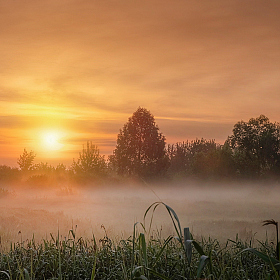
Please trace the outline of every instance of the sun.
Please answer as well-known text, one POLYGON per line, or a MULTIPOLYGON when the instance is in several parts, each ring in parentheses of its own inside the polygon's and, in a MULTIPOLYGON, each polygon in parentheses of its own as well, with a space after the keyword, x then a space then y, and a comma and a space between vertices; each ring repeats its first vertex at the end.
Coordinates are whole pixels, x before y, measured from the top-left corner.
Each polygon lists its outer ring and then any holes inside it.
POLYGON ((60 150, 64 145, 61 143, 61 139, 62 137, 60 133, 55 131, 47 131, 42 134, 43 146, 48 150, 52 150, 52 151, 56 150, 60 150))

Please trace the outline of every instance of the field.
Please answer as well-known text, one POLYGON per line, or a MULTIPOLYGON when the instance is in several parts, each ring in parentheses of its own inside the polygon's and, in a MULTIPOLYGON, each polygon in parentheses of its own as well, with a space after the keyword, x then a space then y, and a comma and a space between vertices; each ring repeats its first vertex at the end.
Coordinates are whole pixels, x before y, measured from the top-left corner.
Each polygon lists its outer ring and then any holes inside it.
POLYGON ((278 279, 278 274, 273 271, 277 264, 271 265, 275 257, 275 229, 273 225, 263 227, 261 221, 279 217, 279 193, 277 184, 265 188, 260 184, 256 186, 243 186, 235 185, 229 186, 192 183, 185 185, 164 186, 138 185, 131 183, 124 187, 116 186, 80 188, 72 186, 63 186, 47 188, 21 188, 6 186, 1 187, 1 211, 0 224, 1 250, 0 279, 196 279, 200 278, 215 279, 278 279), (193 242, 186 243, 183 239, 183 227, 190 227, 193 242), (162 201, 153 214, 152 207, 143 221, 144 213, 154 201, 162 201), (181 233, 175 216, 164 205, 172 207, 180 219, 181 233), (255 248, 265 255, 257 255, 255 251, 243 251, 247 248, 255 248), (190 246, 192 250, 192 256, 190 261, 190 246), (266 260, 264 256, 271 257, 266 260), (152 216, 153 221, 150 229, 152 216))

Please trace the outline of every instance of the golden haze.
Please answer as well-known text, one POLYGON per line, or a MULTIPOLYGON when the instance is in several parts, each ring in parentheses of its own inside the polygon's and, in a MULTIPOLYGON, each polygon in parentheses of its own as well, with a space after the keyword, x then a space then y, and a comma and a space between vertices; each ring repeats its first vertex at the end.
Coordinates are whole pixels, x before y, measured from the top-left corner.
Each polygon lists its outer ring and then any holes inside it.
POLYGON ((56 1, 15 0, 11 1, 0 1, 0 51, 1 55, 0 72, 0 164, 16 165, 16 160, 24 148, 35 151, 38 161, 70 164, 88 139, 99 146, 102 154, 111 154, 116 142, 117 134, 130 115, 140 106, 148 109, 155 115, 157 123, 169 143, 202 137, 213 138, 222 143, 231 132, 233 125, 238 121, 265 114, 272 121, 279 121, 280 87, 280 19, 279 14, 280 2, 260 0, 252 1, 231 0, 195 1, 178 0, 172 3, 166 0, 132 1, 121 0, 117 1, 66 0, 56 1), (45 131, 60 131, 57 149, 47 149, 43 146, 41 133, 45 131))

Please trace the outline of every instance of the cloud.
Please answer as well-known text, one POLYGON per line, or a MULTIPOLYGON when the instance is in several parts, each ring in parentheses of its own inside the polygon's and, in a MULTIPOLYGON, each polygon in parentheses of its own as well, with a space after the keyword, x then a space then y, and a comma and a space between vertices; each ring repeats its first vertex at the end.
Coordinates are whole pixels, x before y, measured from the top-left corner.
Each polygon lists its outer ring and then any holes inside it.
POLYGON ((279 2, 257 0, 253 2, 238 0, 189 1, 145 0, 140 2, 120 0, 92 1, 63 0, 59 1, 13 0, 15 1, 0 1, 0 35, 1 39, 0 52, 0 125, 6 129, 14 129, 18 126, 27 129, 44 126, 64 127, 76 134, 82 134, 74 142, 78 144, 89 136, 99 137, 102 146, 111 146, 119 130, 136 109, 140 106, 145 107, 154 114, 166 136, 173 141, 187 137, 200 137, 222 139, 227 136, 233 124, 239 120, 257 116, 263 113, 272 119, 279 120, 280 60, 279 52, 280 38, 279 2))
POLYGON ((17 128, 22 127, 24 128, 29 127, 32 122, 26 118, 24 119, 19 116, 0 116, 0 128, 17 128))

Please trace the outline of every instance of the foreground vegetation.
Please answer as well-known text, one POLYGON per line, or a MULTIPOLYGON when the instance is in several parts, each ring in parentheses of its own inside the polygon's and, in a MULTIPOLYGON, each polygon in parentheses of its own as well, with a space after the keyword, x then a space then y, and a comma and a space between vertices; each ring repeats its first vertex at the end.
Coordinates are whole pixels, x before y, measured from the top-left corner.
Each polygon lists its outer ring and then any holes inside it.
MULTIPOLYGON (((261 242, 253 240, 243 241, 236 236, 236 240, 229 240, 223 245, 218 240, 206 239, 194 240, 188 229, 184 229, 183 235, 178 217, 171 207, 161 202, 152 204, 147 210, 144 216, 145 219, 148 213, 152 215, 148 224, 135 223, 132 236, 124 240, 114 240, 110 238, 104 228, 104 237, 97 241, 93 235, 91 239, 78 238, 74 229, 70 230, 68 236, 63 238, 58 232, 57 236, 50 235, 50 240, 43 239, 39 244, 33 239, 11 244, 9 250, 2 250, 0 254, 0 279, 105 279, 152 279, 266 279, 279 279, 278 273, 279 263, 274 244, 267 241, 261 242), (174 236, 163 237, 160 231, 150 230, 154 212, 159 205, 163 205, 168 212, 174 226, 174 236)), ((265 223, 278 225, 275 221, 271 220, 265 223)))

